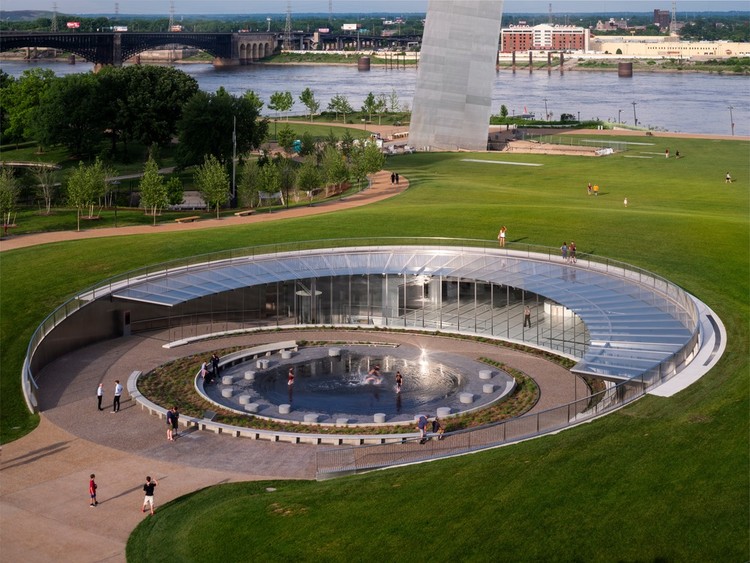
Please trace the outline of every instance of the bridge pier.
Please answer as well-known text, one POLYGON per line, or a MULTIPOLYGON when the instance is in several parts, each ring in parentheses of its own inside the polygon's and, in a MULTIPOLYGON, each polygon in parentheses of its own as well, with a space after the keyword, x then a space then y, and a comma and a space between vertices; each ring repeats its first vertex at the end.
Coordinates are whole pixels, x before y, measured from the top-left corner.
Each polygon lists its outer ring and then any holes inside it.
POLYGON ((213 61, 213 67, 229 67, 240 66, 240 60, 233 58, 226 58, 216 57, 213 61))

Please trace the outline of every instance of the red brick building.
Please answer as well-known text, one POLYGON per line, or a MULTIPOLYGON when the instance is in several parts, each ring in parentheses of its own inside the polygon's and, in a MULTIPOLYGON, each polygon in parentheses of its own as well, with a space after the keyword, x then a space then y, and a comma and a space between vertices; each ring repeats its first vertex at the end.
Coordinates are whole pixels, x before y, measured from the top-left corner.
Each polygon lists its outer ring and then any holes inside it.
POLYGON ((557 25, 554 26, 543 24, 532 27, 528 26, 513 26, 501 29, 501 52, 508 53, 515 51, 543 50, 564 51, 589 51, 589 30, 581 27, 557 25))

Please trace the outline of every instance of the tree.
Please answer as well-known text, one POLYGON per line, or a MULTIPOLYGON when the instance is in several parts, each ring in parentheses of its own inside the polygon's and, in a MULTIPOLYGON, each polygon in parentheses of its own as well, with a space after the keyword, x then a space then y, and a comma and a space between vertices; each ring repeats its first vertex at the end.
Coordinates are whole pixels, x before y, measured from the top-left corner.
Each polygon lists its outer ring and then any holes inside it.
POLYGON ((166 181, 166 188, 168 196, 168 205, 181 205, 184 201, 184 186, 179 176, 173 175, 166 181))
POLYGON ((311 203, 315 191, 320 188, 322 181, 321 175, 316 161, 314 157, 307 157, 300 168, 297 174, 297 185, 300 190, 306 192, 311 203))
POLYGON ((349 168, 343 155, 334 147, 328 146, 324 151, 321 164, 323 175, 327 184, 331 184, 336 186, 336 191, 340 192, 342 185, 349 180, 349 168))
POLYGON ((375 95, 370 91, 364 102, 362 108, 362 112, 368 114, 368 121, 372 122, 372 114, 376 112, 377 103, 375 95))
POLYGON ((55 187, 55 167, 45 164, 41 162, 31 168, 37 181, 37 193, 45 201, 45 212, 48 216, 51 212, 51 206, 54 195, 55 187))
POLYGON ((354 146, 354 139, 349 130, 350 129, 345 129, 340 142, 340 148, 341 152, 348 161, 350 160, 352 151, 354 146))
POLYGON ((267 136, 268 122, 260 118, 257 107, 248 98, 232 96, 221 87, 215 94, 198 92, 188 101, 183 110, 183 115, 178 125, 180 143, 177 152, 177 159, 180 165, 185 166, 199 162, 206 155, 213 155, 222 163, 230 162, 234 152, 233 138, 236 138, 237 152, 242 154, 259 147, 267 136))
POLYGON ((244 162, 240 171, 237 187, 238 193, 238 199, 240 207, 255 207, 259 185, 260 167, 257 160, 249 159, 244 162))
POLYGON ((101 85, 95 74, 71 74, 55 80, 51 82, 40 98, 39 106, 32 112, 30 125, 32 137, 44 147, 59 143, 65 145, 74 156, 86 155, 94 153, 104 137, 104 128, 100 109, 101 85))
POLYGON ((275 165, 278 169, 279 173, 280 187, 284 193, 287 206, 289 201, 289 194, 295 185, 298 166, 294 160, 279 155, 275 160, 275 165))
POLYGON ((255 91, 251 90, 247 90, 243 96, 250 104, 250 105, 256 109, 258 113, 264 108, 265 103, 258 95, 255 91))
POLYGON ((278 167, 272 162, 261 167, 258 176, 258 190, 265 192, 268 194, 274 194, 280 191, 281 183, 281 175, 278 167))
POLYGON ((502 118, 506 118, 508 115, 508 110, 507 106, 503 104, 500 109, 500 115, 502 118))
POLYGON ((303 133, 301 140, 300 153, 301 156, 316 155, 317 159, 317 144, 312 134, 308 131, 303 133))
POLYGON ((18 142, 32 137, 32 118, 34 110, 39 106, 41 97, 49 86, 56 78, 53 70, 48 69, 37 68, 29 70, 24 70, 20 78, 16 80, 9 77, 0 89, 0 106, 2 106, 3 132, 4 139, 18 142))
POLYGON ((399 103, 399 97, 397 92, 394 87, 388 97, 389 108, 391 112, 398 112, 400 108, 399 103))
POLYGON ((80 221, 82 210, 89 207, 89 218, 93 217, 93 206, 99 197, 103 196, 106 181, 105 168, 100 159, 96 158, 95 163, 86 166, 83 162, 79 162, 79 166, 72 171, 68 179, 67 186, 68 203, 76 208, 77 212, 77 230, 80 231, 80 221))
POLYGON ((375 143, 366 141, 353 147, 351 157, 351 173, 360 185, 366 179, 367 175, 377 172, 383 168, 385 161, 385 157, 375 143))
POLYGON ((376 97, 374 108, 375 113, 378 115, 379 121, 379 125, 381 124, 382 114, 387 111, 387 100, 385 95, 381 94, 376 97))
POLYGON ((0 214, 4 227, 8 225, 12 224, 12 214, 15 208, 19 190, 18 183, 11 168, 3 166, 0 170, 0 214))
POLYGON ((147 214, 150 210, 153 216, 153 224, 156 225, 156 219, 158 210, 165 207, 169 204, 169 194, 164 180, 160 174, 157 162, 153 158, 149 158, 144 167, 144 173, 139 183, 139 187, 141 202, 147 214))
POLYGON ((295 132, 288 126, 284 126, 278 133, 278 137, 277 141, 279 145, 283 148, 285 152, 290 153, 292 152, 293 147, 296 136, 295 132))
POLYGON ((225 168, 214 155, 209 154, 204 157, 204 163, 194 172, 194 181, 203 199, 210 208, 215 206, 217 219, 219 218, 220 207, 228 202, 230 191, 230 184, 229 177, 225 168))
POLYGON ((313 121, 313 117, 318 111, 320 107, 320 103, 316 100, 314 94, 309 87, 303 91, 299 97, 300 100, 305 106, 308 110, 309 117, 311 122, 313 121))
MULTIPOLYGON (((270 103, 268 104, 268 108, 277 112, 277 121, 279 112, 284 113, 289 111, 292 109, 294 102, 291 92, 287 91, 283 92, 274 92, 270 97, 270 103)), ((288 115, 287 120, 288 122, 288 115)))

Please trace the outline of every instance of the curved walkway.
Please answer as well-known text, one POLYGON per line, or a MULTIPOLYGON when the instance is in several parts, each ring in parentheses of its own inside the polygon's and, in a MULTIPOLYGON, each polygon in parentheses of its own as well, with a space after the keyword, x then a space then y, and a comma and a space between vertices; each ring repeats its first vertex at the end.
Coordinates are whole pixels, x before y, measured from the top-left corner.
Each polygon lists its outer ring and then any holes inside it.
POLYGON ((0 252, 37 245, 57 242, 105 237, 187 231, 190 230, 234 226, 323 214, 361 206, 392 197, 406 190, 409 186, 408 179, 401 177, 398 185, 392 185, 390 179, 391 171, 383 170, 369 177, 370 183, 369 187, 353 195, 338 199, 333 199, 310 206, 302 206, 289 209, 282 209, 269 213, 261 213, 243 217, 230 216, 219 219, 206 219, 189 223, 163 222, 156 226, 144 225, 114 228, 106 228, 77 231, 58 231, 10 236, 0 240, 0 252))
MULTIPOLYGON (((123 382, 133 369, 147 370, 173 358, 194 353, 206 353, 217 346, 256 345, 281 339, 330 340, 331 332, 301 331, 292 333, 242 335, 217 341, 199 342, 171 350, 162 347, 167 337, 159 334, 123 338, 90 346, 55 361, 39 373, 41 425, 27 437, 3 446, 1 467, 0 530, 4 559, 46 562, 51 560, 83 562, 107 560, 124 562, 126 540, 143 516, 139 510, 142 500, 141 484, 147 474, 160 480, 155 495, 159 505, 202 487, 228 482, 262 479, 313 479, 317 446, 266 442, 190 430, 174 442, 167 442, 164 422, 140 409, 129 397, 124 396, 120 413, 96 410, 95 390, 99 382, 105 383, 105 401, 110 402, 115 378, 123 382), (87 483, 91 472, 97 476, 100 507, 88 508, 87 483)), ((571 401, 585 392, 584 385, 566 370, 539 358, 497 346, 414 334, 378 334, 377 340, 450 352, 472 357, 486 356, 535 375, 542 393, 536 410, 571 401)), ((336 332, 336 340, 363 340, 362 330, 351 334, 336 332)))

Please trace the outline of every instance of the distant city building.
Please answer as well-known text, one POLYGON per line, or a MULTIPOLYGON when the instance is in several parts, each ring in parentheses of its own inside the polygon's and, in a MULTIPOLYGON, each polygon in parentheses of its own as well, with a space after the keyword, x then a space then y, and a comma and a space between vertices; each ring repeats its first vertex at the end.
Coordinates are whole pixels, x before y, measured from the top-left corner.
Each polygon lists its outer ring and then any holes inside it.
POLYGON ((658 26, 662 30, 666 30, 670 28, 671 19, 671 15, 669 11, 663 10, 655 9, 653 23, 658 26))
POLYGON ((515 51, 543 50, 568 51, 587 51, 590 37, 589 30, 581 27, 573 26, 541 24, 533 27, 525 26, 513 26, 501 29, 501 52, 509 53, 515 51))
POLYGON ((361 24, 357 23, 344 23, 341 28, 342 30, 347 31, 355 31, 361 29, 361 24))
POLYGON ((597 31, 610 31, 629 28, 627 20, 622 19, 616 20, 613 18, 611 18, 607 21, 603 23, 600 19, 596 24, 595 29, 597 31))
POLYGON ((591 39, 590 46, 591 52, 637 58, 654 58, 715 59, 734 57, 745 57, 750 56, 750 43, 744 43, 724 41, 681 41, 675 36, 654 36, 642 37, 620 36, 599 36, 591 39))

